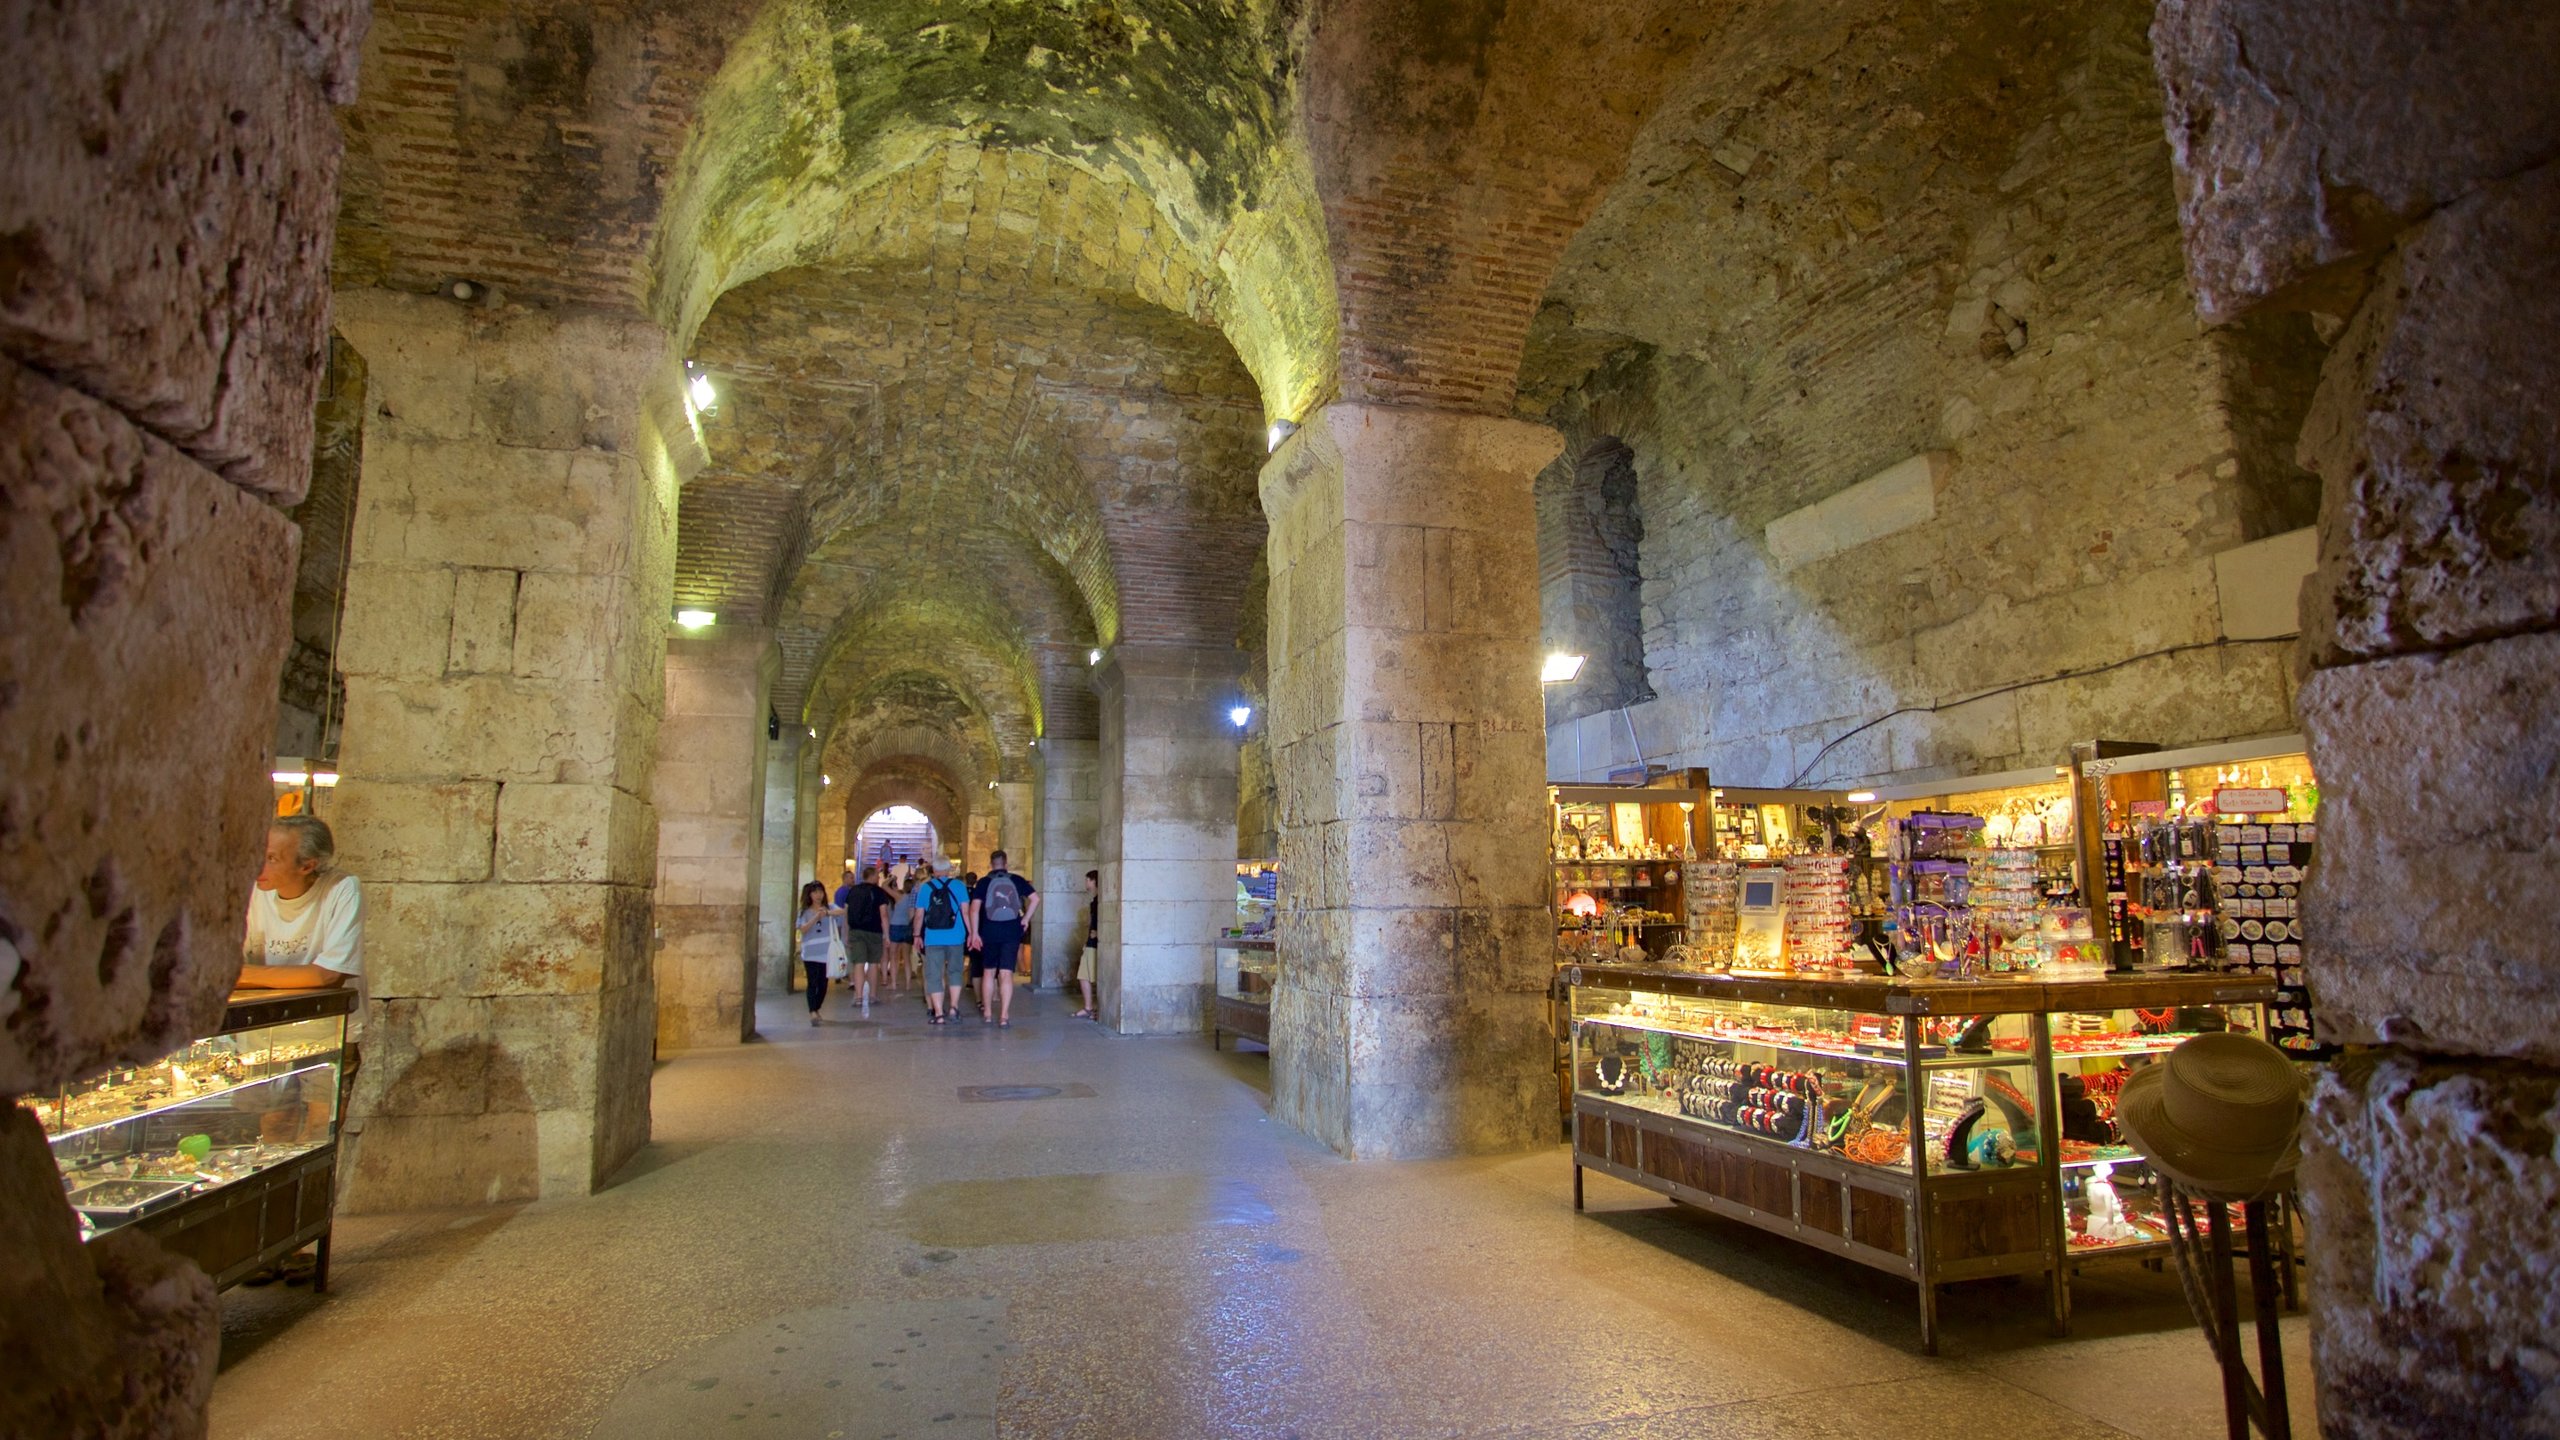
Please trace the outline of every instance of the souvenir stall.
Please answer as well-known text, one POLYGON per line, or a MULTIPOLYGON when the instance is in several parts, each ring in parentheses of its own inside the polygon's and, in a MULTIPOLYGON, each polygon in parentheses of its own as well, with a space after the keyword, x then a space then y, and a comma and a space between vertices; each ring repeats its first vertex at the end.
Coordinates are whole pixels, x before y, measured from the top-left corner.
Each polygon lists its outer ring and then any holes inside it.
POLYGON ((1246 1039, 1268 1046, 1270 1031, 1270 1009, 1280 967, 1274 933, 1278 875, 1276 861, 1244 860, 1236 862, 1236 911, 1234 920, 1214 946, 1215 980, 1211 1016, 1213 1048, 1220 1048, 1226 1035, 1246 1039))
POLYGON ((2075 859, 2076 812, 2068 767, 2046 767, 1852 792, 1852 800, 1880 807, 1885 841, 1890 972, 1906 976, 1960 979, 2014 975, 2058 978, 2091 976, 2106 970, 2106 953, 2092 930, 2075 859))
POLYGON ((224 1288, 317 1241, 313 1289, 326 1290, 346 1057, 345 1024, 358 999, 354 990, 235 993, 216 1032, 148 1065, 110 1067, 44 1096, 24 1097, 46 1134, 83 1239, 131 1226, 200 1267, 224 1288))

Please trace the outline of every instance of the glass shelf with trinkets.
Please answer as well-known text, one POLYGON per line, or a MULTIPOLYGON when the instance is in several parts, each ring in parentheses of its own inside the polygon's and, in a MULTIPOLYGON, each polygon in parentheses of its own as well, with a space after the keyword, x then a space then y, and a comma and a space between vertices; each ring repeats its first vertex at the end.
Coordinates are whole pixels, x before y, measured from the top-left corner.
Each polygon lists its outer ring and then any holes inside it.
MULTIPOLYGON (((2250 1004, 2268 987, 2244 975, 1949 983, 1862 975, 1696 975, 1651 967, 1576 965, 1566 971, 1572 1018, 1573 1155, 1578 1206, 1586 1167, 1918 1282, 1924 1347, 1935 1348, 1937 1284, 1994 1275, 2045 1275, 2055 1326, 2067 1323, 2064 1152, 2051 1120, 2057 1071, 2134 1064, 2175 1044, 2173 1035, 2108 1018, 2153 1010, 2250 1004)), ((2078 1173, 2106 1157, 2094 1150, 2069 1155, 2078 1173)))
POLYGON ((221 1029, 147 1065, 112 1067, 28 1102, 39 1117, 84 1238, 135 1224, 198 1263, 223 1286, 326 1234, 329 1225, 346 1050, 343 1031, 357 998, 351 990, 241 993, 228 1004, 221 1029))

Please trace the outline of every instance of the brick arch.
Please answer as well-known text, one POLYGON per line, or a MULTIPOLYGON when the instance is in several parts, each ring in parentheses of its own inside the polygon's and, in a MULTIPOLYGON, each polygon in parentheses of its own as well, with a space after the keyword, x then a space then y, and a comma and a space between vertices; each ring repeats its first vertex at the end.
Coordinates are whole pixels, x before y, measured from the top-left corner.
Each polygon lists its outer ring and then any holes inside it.
POLYGON ((1336 307, 1313 184, 1290 117, 1294 6, 1260 0, 1233 7, 1137 2, 1101 26, 1073 7, 1002 7, 985 0, 946 5, 941 23, 920 29, 882 0, 774 0, 730 47, 673 173, 651 260, 652 310, 685 337, 727 289, 782 268, 867 253, 963 258, 994 273, 1063 269, 1180 313, 1216 318, 1253 371, 1270 414, 1297 417, 1331 388, 1336 307))

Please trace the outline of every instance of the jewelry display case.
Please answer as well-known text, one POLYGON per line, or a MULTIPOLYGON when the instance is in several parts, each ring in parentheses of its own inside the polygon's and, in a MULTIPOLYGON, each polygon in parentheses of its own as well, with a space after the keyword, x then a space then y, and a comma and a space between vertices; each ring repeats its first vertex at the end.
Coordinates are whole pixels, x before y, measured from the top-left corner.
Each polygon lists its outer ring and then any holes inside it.
POLYGON ((1687 909, 1682 897, 1684 862, 1698 858, 1694 816, 1705 796, 1699 789, 1655 786, 1551 786, 1551 878, 1560 952, 1606 961, 1644 956, 1657 961, 1681 941, 1687 909))
POLYGON ((1234 936, 1220 939, 1215 950, 1216 978, 1212 1009, 1213 1048, 1220 1048, 1224 1035, 1234 1035, 1268 1045, 1270 1032, 1270 1007, 1279 967, 1275 944, 1270 937, 1234 936))
POLYGON ((352 990, 242 993, 231 998, 220 1030, 150 1065, 110 1068, 29 1103, 40 1118, 84 1238, 135 1225, 173 1252, 193 1260, 223 1288, 317 1240, 314 1289, 325 1289, 345 1063, 344 1026, 358 999, 352 990))
MULTIPOLYGON (((1924 1351, 1936 1352, 1938 1285, 1999 1275, 2044 1275, 2055 1327, 2068 1324, 2064 1189, 2052 1015, 2255 1003, 2266 987, 2247 976, 2185 976, 2126 981, 1936 983, 1887 979, 1675 974, 1651 968, 1571 966, 1572 1147, 1576 1208, 1586 1167, 1916 1282, 1924 1351)), ((2101 1057, 2107 1031, 2073 1024, 2073 1058, 2101 1057)), ((2126 1036, 2124 1054, 2153 1054, 2159 1038, 2126 1036)))

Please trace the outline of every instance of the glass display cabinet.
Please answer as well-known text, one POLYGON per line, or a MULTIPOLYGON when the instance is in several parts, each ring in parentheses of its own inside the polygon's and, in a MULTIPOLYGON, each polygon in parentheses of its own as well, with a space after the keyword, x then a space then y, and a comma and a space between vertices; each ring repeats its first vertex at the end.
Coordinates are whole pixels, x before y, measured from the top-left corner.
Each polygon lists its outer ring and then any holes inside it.
POLYGON ((28 1102, 40 1118, 84 1238, 137 1225, 171 1251, 193 1260, 223 1288, 318 1241, 314 1290, 325 1289, 345 1063, 345 1025, 358 997, 350 990, 243 993, 232 998, 219 1031, 151 1064, 105 1070, 28 1102))
POLYGON ((1231 936, 1220 940, 1215 951, 1216 979, 1212 1010, 1213 1048, 1219 1048, 1226 1034, 1268 1045, 1270 1030, 1270 1006, 1279 968, 1275 944, 1270 937, 1231 936))
POLYGON ((1687 975, 1627 967, 1576 966, 1569 969, 1575 1205, 1582 1205, 1585 1168, 1913 1280, 1919 1287, 1922 1348, 1936 1352, 1937 1285, 2001 1275, 2044 1275, 2056 1328, 2068 1322, 2062 1124, 2050 1017, 2056 1012, 2196 1007, 2260 999, 2248 976, 2163 977, 2149 982, 1941 983, 1864 978, 1687 975))

